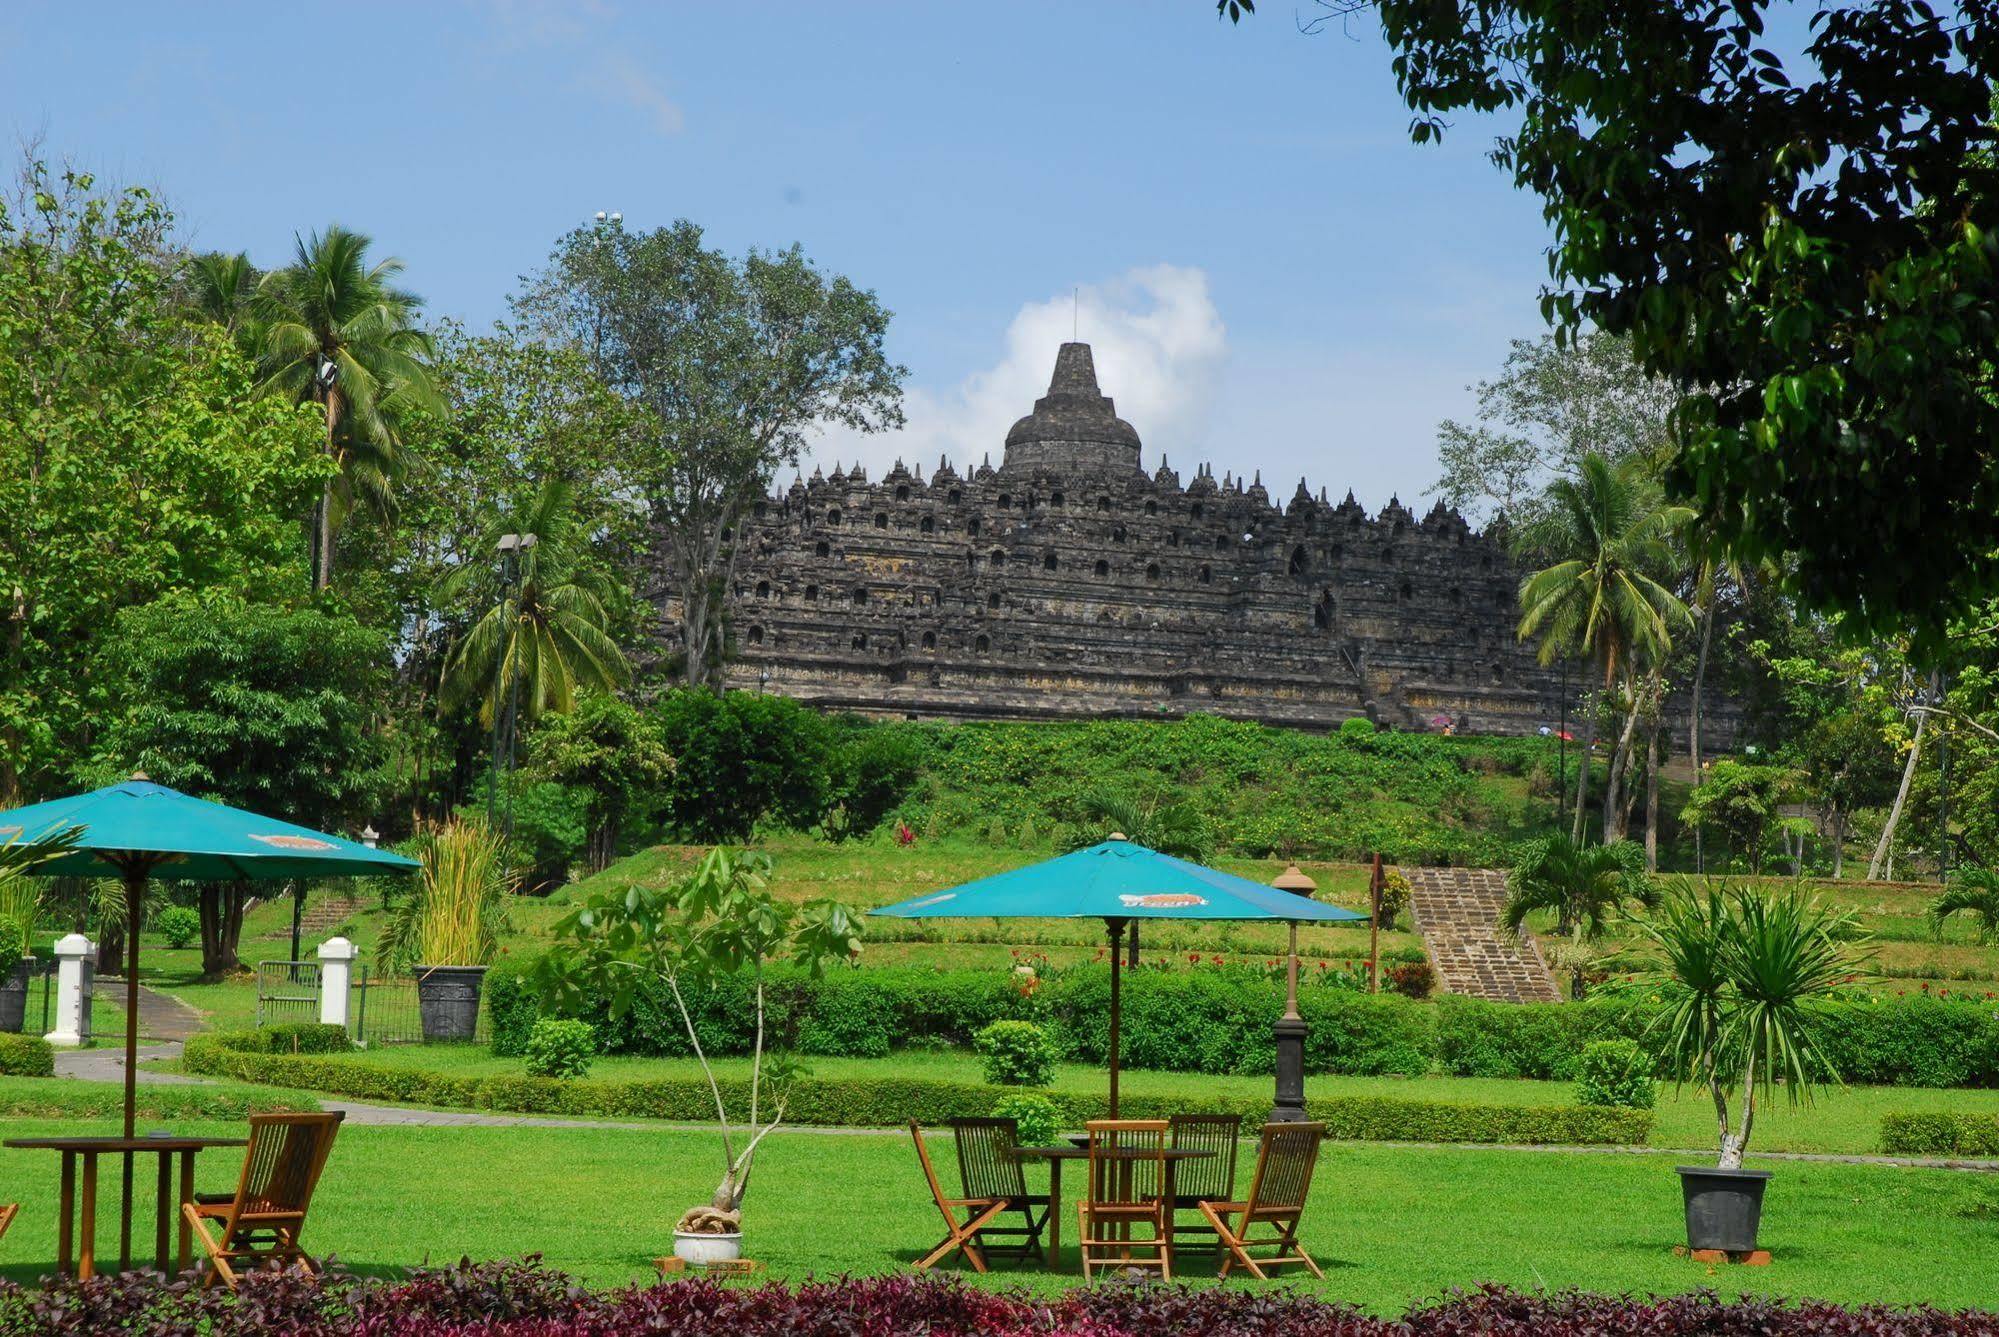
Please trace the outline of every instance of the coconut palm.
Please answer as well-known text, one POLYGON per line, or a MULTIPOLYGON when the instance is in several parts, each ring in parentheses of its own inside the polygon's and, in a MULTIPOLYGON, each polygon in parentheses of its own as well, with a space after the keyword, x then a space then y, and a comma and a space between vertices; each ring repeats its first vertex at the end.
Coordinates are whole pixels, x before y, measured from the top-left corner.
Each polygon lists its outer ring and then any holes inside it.
POLYGON ((1956 914, 1969 914, 1974 922, 1977 942, 1987 945, 1999 937, 1999 872, 1983 868, 1964 868, 1957 872, 1946 889, 1930 903, 1928 913, 1934 935, 1941 938, 1948 921, 1956 914))
POLYGON ((485 610, 447 655, 439 695, 447 710, 481 697, 481 723, 499 721, 501 745, 508 748, 520 713, 531 719, 572 710, 579 686, 611 690, 628 678, 628 662, 607 631, 610 581, 587 561, 587 527, 567 483, 551 480, 525 506, 492 521, 471 558, 447 577, 440 595, 447 605, 470 600, 485 610), (533 537, 508 559, 514 569, 496 571, 494 560, 503 536, 533 537))
POLYGON ((255 357, 261 337, 255 316, 259 277, 246 253, 227 254, 218 252, 195 255, 187 261, 183 278, 187 303, 193 314, 222 327, 255 357))
POLYGON ((1627 901, 1648 907, 1658 904, 1658 890, 1644 872, 1642 851, 1627 841, 1604 846, 1586 844, 1557 833, 1531 848, 1509 875, 1509 896, 1500 916, 1502 924, 1517 935, 1521 933, 1530 914, 1552 910, 1556 915, 1558 935, 1595 940, 1627 901))
MULTIPOLYGON (((1661 579, 1676 563, 1674 535, 1693 518, 1689 508, 1667 503, 1636 460, 1614 466, 1594 453, 1583 456, 1576 477, 1558 479, 1550 486, 1547 512, 1519 535, 1520 550, 1552 558, 1551 564, 1525 577, 1520 588, 1520 639, 1539 638, 1542 663, 1577 654, 1596 665, 1605 692, 1621 685, 1635 724, 1640 678, 1646 666, 1662 663, 1671 647, 1672 632, 1689 620, 1685 605, 1661 579)), ((1593 715, 1586 714, 1573 839, 1581 841, 1586 808, 1593 715)), ((1632 732, 1629 723, 1612 764, 1612 778, 1632 732)))
POLYGON ((297 241, 294 264, 266 275, 259 285, 256 304, 262 388, 323 408, 325 449, 339 466, 316 507, 313 524, 313 588, 322 590, 331 582, 336 532, 357 504, 385 517, 394 515, 394 481, 402 465, 396 418, 405 407, 441 408, 427 361, 432 351, 430 336, 414 324, 421 299, 393 284, 403 265, 395 257, 368 264, 369 237, 337 226, 297 241))

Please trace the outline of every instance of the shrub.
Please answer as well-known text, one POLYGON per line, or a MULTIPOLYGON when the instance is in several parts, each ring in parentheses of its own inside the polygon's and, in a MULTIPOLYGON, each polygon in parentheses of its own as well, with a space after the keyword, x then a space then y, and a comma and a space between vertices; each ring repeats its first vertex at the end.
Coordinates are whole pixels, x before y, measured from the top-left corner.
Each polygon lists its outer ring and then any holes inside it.
POLYGON ((976 1032, 975 1046, 984 1059, 984 1078, 994 1085, 1045 1087, 1052 1081, 1056 1056, 1054 1045, 1040 1027, 1026 1021, 997 1021, 976 1032))
MULTIPOLYGON (((256 1112, 317 1112, 321 1103, 308 1093, 268 1087, 203 1082, 182 1084, 142 1083, 137 1087, 135 1113, 138 1120, 168 1122, 199 1120, 239 1122, 256 1112)), ((0 1077, 0 1116, 21 1119, 62 1120, 116 1120, 122 1112, 122 1084, 85 1081, 52 1081, 37 1077, 0 1077)))
POLYGON ((785 697, 733 691, 719 694, 699 687, 665 693, 650 710, 666 748, 676 764, 663 789, 667 819, 687 840, 705 845, 746 840, 759 823, 767 820, 800 829, 815 825, 826 811, 829 788, 830 725, 821 715, 785 697))
POLYGON ((16 919, 9 917, 0 917, 0 983, 4 981, 27 953, 28 942, 27 933, 16 919))
POLYGON ((1345 744, 1362 744, 1372 742, 1377 731, 1373 722, 1363 717, 1356 716, 1344 720, 1338 730, 1338 737, 1345 744))
POLYGON ((0 1032, 0 1075, 35 1077, 51 1077, 54 1073, 54 1048, 49 1042, 37 1036, 0 1032))
POLYGON ((1025 1146, 1045 1146, 1053 1143, 1061 1127, 1061 1112, 1052 1100, 1029 1091, 1007 1095, 994 1105, 991 1112, 994 1117, 1013 1119, 1017 1126, 1019 1144, 1025 1146))
POLYGON ((1435 988, 1435 972, 1430 963, 1426 960, 1415 962, 1402 962, 1389 967, 1385 974, 1390 988, 1395 992, 1404 996, 1418 999, 1427 998, 1435 988))
POLYGON ((1400 915, 1408 908, 1413 890, 1408 879, 1398 867, 1385 871, 1380 898, 1379 926, 1385 930, 1393 929, 1400 915))
POLYGON ((350 1052, 354 1046, 345 1029, 341 1026, 318 1023, 285 1023, 244 1031, 218 1033, 214 1038, 226 1047, 244 1052, 271 1054, 324 1054, 350 1052))
POLYGON ((487 1010, 492 1052, 500 1057, 519 1057, 525 1054, 534 1026, 541 1016, 539 1000, 527 976, 528 964, 516 958, 504 957, 486 973, 481 993, 487 1010))
POLYGON ((1590 1042, 1582 1050, 1575 1087, 1575 1099, 1579 1105, 1649 1109, 1654 1106, 1656 1093, 1652 1072, 1652 1060, 1635 1040, 1617 1038, 1590 1042))
POLYGON ((544 1018, 535 1022, 525 1050, 525 1068, 531 1076, 555 1078, 581 1078, 587 1076, 595 1050, 595 1030, 588 1023, 570 1019, 544 1018))
POLYGON ((1881 1146, 1883 1154, 1926 1157, 1999 1157, 1999 1117, 1955 1112, 1889 1112, 1881 1120, 1881 1146))
POLYGON ((184 949, 196 940, 200 932, 200 920, 195 910, 185 906, 173 905, 159 912, 154 918, 154 928, 168 947, 174 949, 184 949))

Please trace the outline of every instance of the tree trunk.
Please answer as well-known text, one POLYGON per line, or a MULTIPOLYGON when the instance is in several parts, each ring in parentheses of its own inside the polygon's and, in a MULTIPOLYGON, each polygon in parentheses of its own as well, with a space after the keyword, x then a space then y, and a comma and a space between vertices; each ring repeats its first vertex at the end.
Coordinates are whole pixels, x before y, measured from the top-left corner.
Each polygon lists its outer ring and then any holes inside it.
POLYGON ((216 978, 241 969, 239 950, 242 917, 248 890, 246 883, 206 883, 199 886, 198 909, 203 972, 205 977, 216 978))
POLYGON ((1625 837, 1623 792, 1630 763, 1637 724, 1641 713, 1637 686, 1634 681, 1628 685, 1626 719, 1613 752, 1606 787, 1604 806, 1603 843, 1610 844, 1625 837))
POLYGON ((123 975, 126 931, 123 914, 105 915, 100 926, 96 965, 98 974, 123 975))
MULTIPOLYGON (((332 512, 335 479, 329 478, 323 485, 313 516, 312 555, 313 590, 320 593, 330 586, 333 559, 332 512)), ((325 394, 325 451, 329 458, 337 459, 335 433, 340 411, 340 395, 337 388, 329 388, 325 394)))
POLYGON ((1843 876, 1843 849, 1846 826, 1846 815, 1836 805, 1831 814, 1831 829, 1833 849, 1833 859, 1832 876, 1836 881, 1843 876))
POLYGON ((1580 740, 1576 794, 1571 838, 1573 843, 1579 844, 1583 841, 1588 809, 1588 790, 1591 767, 1591 750, 1594 739, 1595 709, 1589 708, 1584 711, 1582 736, 1580 740))
MULTIPOLYGON (((1879 880, 1885 867, 1892 869, 1891 849, 1894 835, 1904 808, 1919 762, 1923 739, 1929 715, 1926 710, 1918 713, 1916 728, 1896 797, 1881 833, 1869 865, 1867 876, 1868 880, 1879 880)), ((1932 674, 1930 691, 1934 693, 1937 677, 1932 674)), ((1929 704, 1927 694, 1922 704, 1929 704)))
MULTIPOLYGON (((1703 705, 1705 677, 1708 664, 1716 600, 1711 593, 1702 615, 1702 628, 1692 689, 1689 737, 1693 782, 1696 786, 1701 782, 1703 705)), ((1694 827, 1696 872, 1704 872, 1704 853, 1701 827, 1694 827)))
POLYGON ((1655 874, 1658 870, 1659 755, 1659 726, 1656 720, 1648 733, 1646 754, 1645 847, 1646 871, 1655 874))

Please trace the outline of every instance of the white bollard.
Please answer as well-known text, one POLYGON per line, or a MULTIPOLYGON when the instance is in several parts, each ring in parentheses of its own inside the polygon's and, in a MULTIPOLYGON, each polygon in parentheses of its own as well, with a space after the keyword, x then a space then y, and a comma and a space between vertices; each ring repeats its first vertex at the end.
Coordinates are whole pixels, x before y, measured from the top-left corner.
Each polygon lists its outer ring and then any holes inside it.
POLYGON ((349 1005, 352 964, 359 950, 345 937, 334 937, 321 944, 316 952, 321 965, 320 984, 320 1021, 325 1024, 347 1027, 349 1023, 349 1005))
POLYGON ((91 1005, 92 983, 89 961, 96 948, 82 933, 72 933, 59 940, 53 948, 57 963, 57 993, 55 1011, 55 1028, 44 1037, 52 1044, 74 1046, 87 1042, 91 1036, 91 1005))

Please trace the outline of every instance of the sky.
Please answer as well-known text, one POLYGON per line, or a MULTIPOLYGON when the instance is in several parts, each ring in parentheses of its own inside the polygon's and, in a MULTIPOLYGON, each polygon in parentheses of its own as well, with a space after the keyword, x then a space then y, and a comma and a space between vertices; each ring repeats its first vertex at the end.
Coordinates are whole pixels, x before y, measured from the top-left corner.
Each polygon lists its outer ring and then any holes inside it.
POLYGON ((534 3, 524 0, 386 4, 10 4, 0 8, 0 116, 7 131, 112 179, 162 190, 192 244, 282 264, 296 235, 339 221, 402 259, 430 314, 485 328, 564 231, 607 209, 639 229, 691 218, 728 252, 798 243, 817 264, 874 291, 891 311, 890 354, 908 369, 906 429, 876 436, 828 435, 814 446, 824 464, 976 464, 1045 388, 1058 344, 1074 332, 1094 346, 1101 383, 1145 441, 1146 465, 1257 474, 1282 498, 1301 478, 1374 506, 1423 498, 1436 478, 1436 423, 1470 414, 1470 384, 1495 372, 1511 339, 1538 337, 1547 234, 1538 206, 1486 160, 1497 124, 1464 118, 1438 147, 1412 145, 1384 46, 1366 19, 1300 32, 1312 6, 1276 4, 1232 29, 1207 1, 1011 0, 1003 5, 848 3, 534 3))

